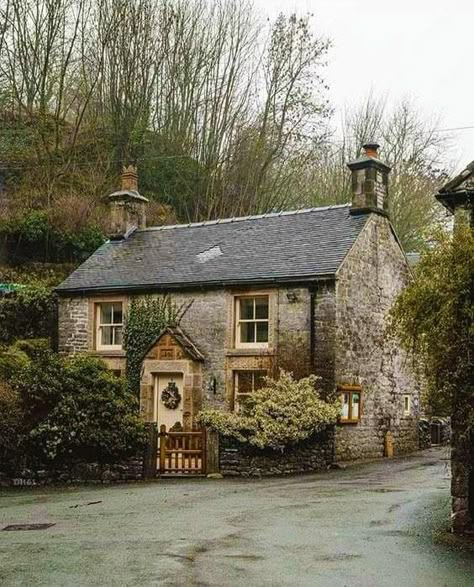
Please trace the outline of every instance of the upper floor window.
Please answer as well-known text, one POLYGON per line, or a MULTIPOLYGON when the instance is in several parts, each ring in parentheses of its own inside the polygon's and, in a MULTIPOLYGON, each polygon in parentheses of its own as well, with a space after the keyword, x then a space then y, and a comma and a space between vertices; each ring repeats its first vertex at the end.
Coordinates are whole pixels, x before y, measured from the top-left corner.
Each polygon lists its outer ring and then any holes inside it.
POLYGON ((105 302, 96 304, 96 346, 98 350, 117 350, 122 348, 123 330, 123 306, 122 302, 105 302))
POLYGON ((236 298, 236 333, 235 338, 237 347, 264 347, 268 346, 269 338, 269 295, 262 295, 260 296, 248 296, 236 298))
POLYGON ((345 387, 341 388, 342 402, 342 409, 340 419, 340 423, 355 423, 359 422, 361 415, 361 391, 359 387, 345 387))

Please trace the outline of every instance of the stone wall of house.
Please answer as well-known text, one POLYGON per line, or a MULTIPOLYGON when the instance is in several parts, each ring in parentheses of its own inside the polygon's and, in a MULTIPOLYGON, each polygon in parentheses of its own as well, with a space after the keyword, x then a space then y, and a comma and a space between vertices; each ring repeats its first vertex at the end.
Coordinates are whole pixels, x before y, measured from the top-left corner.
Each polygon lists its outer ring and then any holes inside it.
POLYGON ((378 457, 383 455, 385 433, 390 430, 394 437, 394 454, 402 454, 416 449, 418 445, 417 411, 419 402, 419 389, 409 367, 409 360, 394 340, 390 340, 386 332, 386 316, 398 294, 406 284, 410 275, 408 265, 387 219, 382 216, 372 215, 337 274, 336 296, 337 300, 336 321, 337 325, 335 375, 337 384, 356 384, 362 387, 362 415, 359 423, 339 425, 336 440, 336 456, 339 461, 378 457), (403 417, 403 394, 411 395, 412 416, 403 417))
POLYGON ((335 283, 333 280, 321 283, 312 291, 313 335, 313 355, 312 360, 313 372, 321 378, 320 384, 325 392, 333 392, 335 387, 336 333, 336 298, 335 283))
POLYGON ((290 371, 300 378, 311 373, 310 354, 311 326, 310 311, 310 294, 307 288, 295 287, 283 287, 279 288, 238 291, 234 290, 215 290, 199 292, 172 293, 173 300, 179 305, 192 302, 180 325, 206 358, 202 367, 204 405, 226 409, 230 408, 233 390, 232 370, 265 370, 271 375, 275 375, 280 367, 290 371), (270 337, 268 349, 236 349, 233 340, 234 327, 233 316, 233 308, 234 296, 255 292, 264 293, 270 295, 270 337), (211 383, 216 380, 215 388, 211 383))
POLYGON ((261 450, 221 437, 220 442, 219 460, 221 473, 226 476, 235 476, 248 477, 292 474, 319 471, 327 469, 334 461, 334 432, 332 428, 328 431, 314 436, 310 439, 293 446, 286 447, 283 452, 271 450, 261 450))
POLYGON ((306 377, 312 372, 311 357, 311 293, 308 288, 286 288, 278 289, 278 321, 275 326, 277 330, 277 345, 278 359, 275 366, 293 373, 296 378, 306 377))
POLYGON ((59 352, 66 354, 72 354, 88 351, 89 305, 87 297, 78 296, 76 297, 63 297, 59 298, 58 317, 59 328, 58 337, 58 346, 59 352))
MULTIPOLYGON (((232 370, 265 370, 271 375, 275 375, 280 367, 293 372, 298 378, 311 373, 310 345, 311 341, 310 293, 307 288, 295 287, 276 288, 252 290, 230 290, 222 289, 176 292, 171 293, 172 300, 179 306, 189 306, 182 319, 180 326, 197 346, 206 359, 199 370, 202 377, 202 405, 228 409, 231 405, 233 387, 232 370), (234 343, 233 304, 235 295, 254 293, 264 293, 270 295, 270 343, 268 349, 236 349, 234 343)), ((96 352, 93 348, 93 317, 90 308, 90 301, 97 298, 76 297, 60 299, 59 324, 59 351, 67 354, 90 351, 105 360, 111 369, 125 369, 124 352, 96 352)), ((108 297, 102 295, 97 300, 104 301, 108 297)), ((151 382, 147 380, 149 394, 151 382)))
POLYGON ((227 299, 226 290, 212 290, 208 291, 186 292, 177 292, 172 294, 173 301, 179 305, 192 303, 184 315, 180 325, 184 331, 199 349, 205 358, 202 368, 203 405, 224 406, 226 401, 225 376, 225 356, 228 316, 227 299), (212 384, 215 379, 215 386, 212 384))

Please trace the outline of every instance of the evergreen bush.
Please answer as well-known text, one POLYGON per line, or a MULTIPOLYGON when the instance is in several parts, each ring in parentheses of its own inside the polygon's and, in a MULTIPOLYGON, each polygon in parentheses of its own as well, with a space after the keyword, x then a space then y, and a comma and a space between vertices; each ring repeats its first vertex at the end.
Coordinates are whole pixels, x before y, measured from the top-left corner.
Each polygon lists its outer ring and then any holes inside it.
POLYGON ((33 338, 53 338, 56 332, 57 316, 57 298, 52 289, 43 285, 30 285, 11 292, 0 298, 0 343, 8 344, 18 339, 33 338))
POLYGON ((242 413, 225 412, 216 409, 202 410, 198 416, 200 423, 216 431, 224 436, 230 437, 242 443, 246 443, 261 449, 267 448, 283 450, 285 446, 302 441, 336 423, 340 410, 340 400, 324 401, 317 390, 317 377, 313 375, 296 381, 291 374, 281 370, 278 379, 266 378, 265 386, 249 395, 242 413))
POLYGON ((112 463, 137 454, 143 449, 144 437, 144 425, 139 415, 137 397, 127 390, 126 382, 109 371, 104 363, 94 357, 78 356, 64 359, 51 350, 36 350, 31 360, 10 379, 10 387, 21 405, 23 428, 18 431, 18 445, 22 446, 24 454, 31 463, 60 465, 83 461, 88 462, 112 463))
POLYGON ((0 381, 0 458, 1 472, 14 473, 22 456, 22 441, 24 437, 25 427, 25 422, 22 402, 19 394, 3 381, 0 381))

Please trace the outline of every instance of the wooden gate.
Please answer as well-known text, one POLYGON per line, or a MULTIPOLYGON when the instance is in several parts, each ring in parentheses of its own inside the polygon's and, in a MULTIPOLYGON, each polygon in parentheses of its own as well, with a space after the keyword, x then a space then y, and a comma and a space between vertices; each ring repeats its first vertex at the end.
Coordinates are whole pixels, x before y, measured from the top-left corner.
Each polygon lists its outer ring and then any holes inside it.
POLYGON ((206 473, 206 437, 205 430, 193 431, 166 431, 166 425, 160 426, 159 441, 159 463, 158 471, 160 475, 202 475, 206 473))

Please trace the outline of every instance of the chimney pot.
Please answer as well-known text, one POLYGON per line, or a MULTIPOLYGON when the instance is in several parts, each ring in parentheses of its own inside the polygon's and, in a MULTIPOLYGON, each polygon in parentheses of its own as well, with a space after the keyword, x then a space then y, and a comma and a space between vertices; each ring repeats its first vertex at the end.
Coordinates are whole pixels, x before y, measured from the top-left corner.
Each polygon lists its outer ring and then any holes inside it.
POLYGON ((363 145, 363 148, 367 157, 376 158, 378 157, 378 150, 380 146, 378 143, 374 142, 368 142, 363 145))
POLYGON ((121 178, 121 190, 126 191, 138 192, 138 179, 137 168, 132 165, 128 166, 124 166, 122 171, 121 178))

